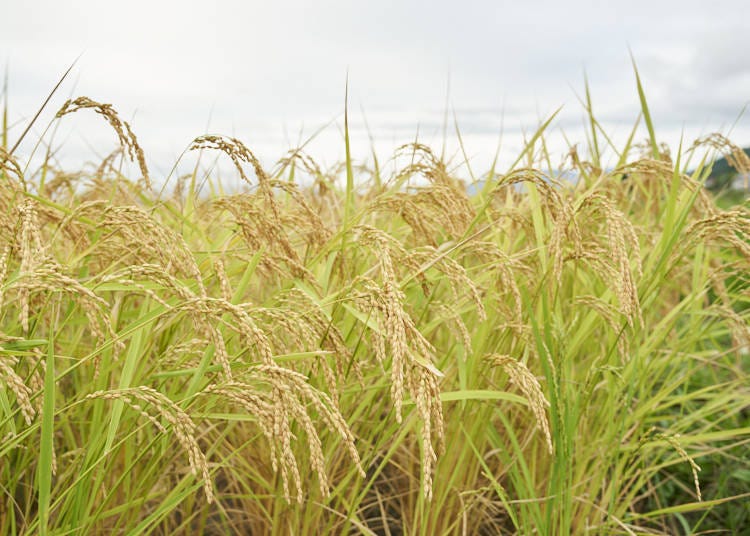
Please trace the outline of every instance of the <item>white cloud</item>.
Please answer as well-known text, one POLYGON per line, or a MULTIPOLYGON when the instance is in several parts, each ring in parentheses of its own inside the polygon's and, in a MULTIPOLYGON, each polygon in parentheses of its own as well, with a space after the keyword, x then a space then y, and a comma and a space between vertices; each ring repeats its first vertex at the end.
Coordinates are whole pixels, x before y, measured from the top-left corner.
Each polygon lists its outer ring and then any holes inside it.
MULTIPOLYGON (((726 13, 742 13, 744 1, 724 2, 721 12, 705 3, 688 0, 661 2, 637 0, 623 4, 588 1, 554 2, 467 1, 460 5, 445 0, 357 2, 327 0, 312 2, 171 1, 135 0, 129 3, 40 0, 8 3, 0 23, 0 60, 10 62, 11 115, 30 117, 72 59, 84 52, 71 78, 54 101, 44 122, 71 92, 113 103, 125 119, 135 116, 133 127, 153 158, 172 158, 192 137, 203 132, 212 113, 211 131, 242 135, 273 158, 285 147, 285 128, 294 142, 302 124, 307 134, 343 112, 344 80, 349 69, 353 129, 366 135, 358 108, 365 110, 372 131, 384 141, 400 143, 417 130, 440 141, 448 77, 451 102, 466 140, 485 150, 494 144, 503 121, 509 146, 518 145, 521 128, 532 129, 539 118, 564 105, 559 124, 572 132, 582 113, 575 94, 583 95, 583 71, 587 71, 597 116, 617 128, 628 129, 639 109, 628 46, 636 59, 660 131, 678 132, 682 124, 712 130, 732 123, 750 95, 750 56, 744 54, 750 22, 739 16, 728 22, 726 13)), ((75 138, 107 138, 106 126, 77 134, 75 138)), ((66 120, 67 129, 91 128, 88 121, 66 120)), ((338 148, 339 135, 334 127, 325 145, 338 148)))

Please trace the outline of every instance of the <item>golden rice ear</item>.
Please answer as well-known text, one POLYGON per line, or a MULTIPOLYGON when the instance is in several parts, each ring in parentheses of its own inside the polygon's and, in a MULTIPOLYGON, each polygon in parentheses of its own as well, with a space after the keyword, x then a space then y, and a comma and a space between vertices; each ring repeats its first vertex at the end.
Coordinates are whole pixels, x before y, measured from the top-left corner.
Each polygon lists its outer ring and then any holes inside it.
MULTIPOLYGON (((51 256, 49 245, 44 243, 38 217, 37 201, 26 197, 23 202, 17 209, 19 231, 12 243, 6 245, 2 260, 2 272, 5 277, 13 252, 18 256, 18 276, 3 288, 0 298, 0 304, 4 302, 7 295, 12 292, 16 293, 18 304, 18 317, 21 328, 25 334, 29 334, 31 315, 39 309, 38 298, 53 292, 63 292, 79 305, 86 318, 90 332, 96 342, 102 342, 108 337, 113 340, 113 355, 115 359, 124 348, 124 344, 115 334, 109 315, 109 304, 77 279, 67 274, 62 265, 51 256)), ((98 374, 100 355, 93 359, 95 374, 98 374)))
POLYGON ((444 186, 465 194, 465 185, 448 172, 445 161, 436 155, 429 146, 421 143, 411 142, 398 147, 394 153, 394 160, 398 158, 408 159, 410 163, 395 174, 385 186, 401 185, 405 181, 409 182, 412 176, 420 176, 429 181, 432 186, 444 186))
POLYGON ((582 242, 576 245, 576 253, 581 259, 587 258, 598 272, 603 281, 613 281, 621 312, 625 315, 631 328, 637 324, 642 326, 643 320, 636 280, 642 276, 642 263, 640 255, 640 246, 634 226, 623 213, 616 208, 607 197, 598 193, 591 193, 580 200, 572 217, 581 222, 576 227, 589 230, 582 234, 580 240, 586 240, 589 244, 584 247, 582 242), (599 236, 597 221, 602 223, 605 239, 599 236))
POLYGON ((350 370, 359 381, 362 377, 361 365, 353 357, 351 350, 347 347, 343 335, 333 320, 309 294, 299 289, 294 288, 279 294, 276 308, 258 310, 258 314, 268 316, 267 331, 274 340, 276 345, 289 352, 303 350, 317 353, 311 366, 314 374, 321 369, 332 400, 338 405, 338 389, 346 380, 346 370, 350 370), (329 363, 329 355, 333 361, 333 367, 329 363))
POLYGON ((430 247, 426 247, 409 252, 409 254, 419 267, 421 276, 427 269, 435 269, 444 275, 450 286, 455 302, 459 303, 464 294, 468 294, 474 306, 480 321, 484 321, 487 317, 485 309, 478 287, 469 276, 465 268, 458 262, 444 253, 430 247))
POLYGON ((529 370, 524 363, 510 356, 497 354, 493 354, 486 358, 494 365, 502 368, 510 378, 512 383, 520 389, 528 401, 537 423, 543 434, 550 454, 553 454, 553 447, 547 415, 547 408, 551 405, 543 393, 538 380, 529 370))
POLYGON ((436 247, 439 241, 460 238, 467 230, 475 217, 475 213, 465 192, 444 184, 437 183, 428 187, 421 187, 412 192, 393 192, 387 191, 376 197, 368 207, 368 212, 375 213, 386 212, 403 219, 411 228, 414 242, 418 245, 426 244, 436 247))
POLYGON ((556 220, 562 215, 561 212, 564 208, 563 200, 559 192, 562 188, 562 184, 557 180, 544 174, 538 170, 530 168, 521 168, 499 177, 491 192, 493 196, 498 196, 504 193, 514 192, 513 187, 527 183, 535 185, 538 189, 547 208, 553 219, 556 220))
POLYGON ((226 302, 231 302, 233 293, 230 281, 226 273, 226 269, 224 261, 220 258, 213 258, 212 263, 214 268, 214 272, 219 282, 221 296, 226 302))
POLYGON ((329 233, 318 219, 310 215, 314 213, 311 208, 302 203, 301 197, 297 197, 298 205, 302 207, 303 215, 295 214, 289 215, 287 211, 282 211, 272 189, 274 182, 267 178, 263 183, 268 192, 260 191, 253 194, 239 194, 220 198, 212 203, 214 210, 229 212, 233 218, 233 222, 239 229, 240 235, 253 254, 259 251, 263 251, 261 266, 283 277, 299 278, 318 288, 319 284, 314 276, 305 266, 292 242, 290 229, 309 226, 312 221, 314 226, 308 243, 322 243, 328 239, 329 233), (288 273, 283 270, 284 265, 289 269, 288 273))
MULTIPOLYGON (((37 412, 31 402, 32 391, 25 383, 23 379, 15 372, 14 368, 18 362, 18 358, 12 357, 8 357, 0 355, 0 379, 16 397, 16 401, 20 409, 26 424, 30 425, 37 412)), ((0 334, 0 340, 4 338, 4 334, 0 334)))
POLYGON ((675 249, 673 256, 673 260, 689 252, 699 243, 721 245, 731 245, 743 256, 745 260, 750 261, 750 246, 746 238, 750 235, 750 210, 741 207, 726 211, 716 211, 711 215, 691 223, 684 232, 685 239, 680 242, 680 247, 675 249))
POLYGON ((598 297, 591 295, 584 295, 576 298, 575 303, 582 305, 595 311, 603 318, 607 325, 617 338, 617 349, 622 363, 624 363, 629 359, 630 349, 629 338, 621 333, 623 327, 622 322, 622 315, 624 314, 615 307, 598 297))
POLYGON ((390 390, 393 401, 397 422, 401 423, 404 395, 408 392, 416 404, 421 426, 421 447, 424 496, 429 500, 432 496, 432 477, 437 460, 437 451, 442 451, 444 427, 439 385, 443 373, 434 366, 435 351, 431 343, 422 335, 411 317, 405 310, 406 297, 399 284, 393 256, 393 252, 407 256, 400 245, 384 231, 367 226, 358 226, 352 230, 360 243, 371 248, 377 260, 382 282, 378 283, 369 278, 358 278, 356 288, 362 288, 363 292, 354 298, 364 309, 367 315, 371 315, 379 322, 379 331, 373 335, 376 354, 381 363, 385 361, 387 346, 391 360, 391 381, 390 390))
POLYGON ((313 157, 305 152, 301 147, 290 149, 283 158, 280 159, 278 163, 280 167, 279 174, 284 172, 286 168, 297 165, 301 165, 312 177, 322 176, 321 169, 313 157))
POLYGON ((138 143, 137 139, 128 122, 121 120, 111 104, 104 104, 93 100, 88 97, 83 96, 76 99, 66 101, 56 114, 56 118, 61 118, 66 115, 76 112, 83 109, 92 109, 97 113, 103 116, 115 131, 122 150, 127 153, 131 161, 137 161, 142 175, 141 179, 150 191, 152 188, 143 150, 138 143))
POLYGON ((448 173, 445 163, 435 155, 429 147, 418 143, 411 143, 399 147, 396 151, 394 159, 402 156, 411 160, 409 164, 394 174, 382 188, 374 188, 371 196, 372 200, 367 207, 367 212, 371 214, 387 213, 402 219, 412 230, 411 240, 418 245, 437 246, 446 239, 458 239, 467 231, 476 214, 462 181, 454 178, 448 173), (422 179, 417 183, 411 184, 414 177, 422 179))
POLYGON ((245 172, 243 164, 248 163, 252 166, 258 182, 259 193, 263 198, 274 224, 279 224, 280 209, 272 190, 271 179, 264 169, 254 153, 237 138, 212 135, 204 135, 194 139, 189 148, 190 151, 207 149, 220 151, 229 156, 242 179, 250 186, 254 186, 245 172))
POLYGON ((223 299, 210 297, 203 291, 197 294, 186 285, 166 272, 159 265, 137 265, 128 267, 102 278, 102 282, 115 282, 131 287, 133 292, 141 292, 155 300, 172 313, 186 313, 192 322, 195 330, 201 340, 209 341, 214 347, 214 359, 221 368, 223 380, 231 380, 233 376, 229 354, 226 345, 226 341, 218 327, 222 326, 237 334, 247 348, 255 352, 255 361, 266 364, 273 363, 273 355, 269 340, 250 315, 240 306, 223 299), (141 283, 143 280, 160 285, 163 291, 173 294, 181 299, 176 305, 171 305, 156 293, 141 283))
POLYGON ((319 480, 320 492, 325 497, 330 497, 330 489, 320 437, 306 407, 309 402, 317 411, 319 416, 330 430, 338 435, 361 476, 365 476, 352 432, 333 402, 326 394, 312 388, 303 375, 275 365, 262 365, 249 370, 244 382, 232 381, 208 386, 203 394, 216 395, 242 407, 256 417, 258 425, 269 444, 273 469, 281 474, 284 498, 291 503, 290 480, 294 481, 297 500, 301 505, 303 499, 302 480, 292 444, 295 439, 291 422, 296 421, 301 425, 307 438, 310 463, 319 480), (268 384, 270 391, 259 388, 258 382, 268 384))
POLYGON ((164 270, 189 277, 197 284, 201 295, 206 293, 201 272, 193 255, 183 236, 155 219, 153 215, 136 206, 104 206, 98 225, 109 230, 110 234, 99 243, 100 251, 107 252, 117 259, 125 259, 135 265, 158 262, 164 270))
POLYGON ((690 149, 691 151, 703 146, 708 146, 717 149, 725 158, 728 164, 737 171, 737 173, 744 176, 744 187, 746 191, 750 188, 750 156, 740 147, 733 143, 727 138, 719 133, 712 133, 710 135, 700 138, 695 141, 690 149))
POLYGON ((731 305, 729 303, 722 305, 716 305, 710 308, 720 318, 725 321, 729 329, 732 339, 732 350, 739 354, 746 353, 750 353, 750 325, 747 318, 742 316, 732 309, 731 305))
MULTIPOLYGON (((487 241, 471 241, 462 247, 459 253, 464 263, 469 262, 474 258, 483 262, 492 274, 495 281, 495 285, 501 296, 509 295, 512 299, 512 305, 505 308, 509 313, 505 315, 509 323, 515 326, 514 330, 521 334, 524 314, 521 293, 518 283, 517 278, 532 276, 535 271, 517 258, 513 258, 502 250, 496 243, 487 241)), ((503 303, 496 303, 496 307, 501 307, 503 303)))
POLYGON ((213 483, 210 477, 207 460, 199 446, 196 436, 196 426, 188 414, 163 394, 148 386, 141 386, 113 391, 97 391, 86 396, 86 399, 120 400, 151 422, 160 432, 167 434, 167 430, 156 417, 139 403, 146 403, 148 407, 156 411, 158 416, 169 424, 179 443, 187 454, 192 474, 201 478, 203 482, 203 487, 207 502, 211 503, 215 500, 213 483))
POLYGON ((674 448, 682 460, 690 465, 691 471, 694 481, 694 486, 698 501, 702 501, 702 494, 698 474, 701 470, 701 468, 680 444, 679 440, 682 435, 676 434, 654 433, 656 429, 652 428, 647 432, 646 436, 641 439, 641 444, 652 441, 664 441, 674 448))
POLYGON ((302 193, 296 185, 286 181, 272 180, 268 182, 272 188, 282 191, 286 194, 293 200, 297 210, 293 210, 288 205, 282 214, 282 218, 285 228, 290 230, 294 229, 298 233, 302 233, 306 241, 310 246, 315 245, 320 246, 326 243, 332 236, 332 231, 326 227, 318 213, 314 211, 302 193))
MULTIPOLYGON (((15 177, 20 184, 25 190, 26 186, 23 172, 20 165, 13 155, 9 153, 6 149, 0 146, 0 170, 5 175, 9 177, 11 176, 15 177)), ((12 188, 17 188, 18 186, 12 181, 2 181, 7 184, 12 188)))
POLYGON ((446 322, 448 328, 456 340, 460 340, 464 348, 463 360, 467 361, 472 354, 472 346, 471 335, 468 328, 462 318, 460 312, 450 305, 443 303, 439 303, 433 306, 437 316, 442 319, 450 320, 450 322, 446 322))
POLYGON ((5 282, 8 275, 10 261, 12 249, 11 243, 6 243, 0 256, 0 311, 4 310, 3 309, 5 297, 5 282))

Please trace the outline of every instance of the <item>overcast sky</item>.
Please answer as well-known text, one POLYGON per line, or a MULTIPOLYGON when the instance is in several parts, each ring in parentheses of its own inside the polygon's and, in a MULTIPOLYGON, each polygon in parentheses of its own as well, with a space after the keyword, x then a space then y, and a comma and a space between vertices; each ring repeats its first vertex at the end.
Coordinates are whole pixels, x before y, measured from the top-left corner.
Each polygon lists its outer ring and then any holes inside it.
MULTIPOLYGON (((328 122, 335 121, 308 147, 313 156, 330 165, 344 156, 342 136, 345 82, 348 70, 354 157, 364 160, 369 154, 365 117, 381 158, 386 159, 396 146, 418 137, 439 149, 442 143, 444 111, 455 113, 470 159, 480 170, 492 157, 503 127, 501 158, 510 161, 519 152, 523 135, 560 106, 564 107, 550 134, 554 151, 565 151, 563 132, 573 142, 585 143, 579 97, 584 93, 584 70, 589 79, 596 114, 616 140, 626 137, 640 110, 629 52, 633 51, 655 121, 657 136, 675 148, 682 131, 688 140, 717 130, 727 133, 750 100, 750 9, 745 1, 641 1, 615 2, 423 1, 207 1, 3 1, 0 29, 0 62, 7 63, 11 141, 15 140, 60 76, 77 56, 81 55, 73 71, 17 154, 26 159, 57 108, 70 96, 84 95, 111 104, 131 123, 148 156, 155 175, 165 175, 192 138, 207 132, 239 136, 269 166, 290 148, 328 122)), ((90 113, 64 117, 54 138, 63 164, 106 155, 117 143, 105 123, 90 113)), ((741 116, 731 135, 737 143, 750 146, 750 116, 741 116)), ((452 118, 447 137, 449 152, 457 147, 452 118)))

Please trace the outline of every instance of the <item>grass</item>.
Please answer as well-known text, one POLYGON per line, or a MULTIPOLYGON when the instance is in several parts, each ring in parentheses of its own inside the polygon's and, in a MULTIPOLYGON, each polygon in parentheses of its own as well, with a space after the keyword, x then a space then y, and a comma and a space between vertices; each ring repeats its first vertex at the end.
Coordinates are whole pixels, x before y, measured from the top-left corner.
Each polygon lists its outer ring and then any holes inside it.
POLYGON ((708 159, 688 174, 687 156, 735 147, 716 135, 672 156, 657 142, 640 79, 637 88, 650 138, 642 155, 629 139, 625 148, 614 147, 594 115, 587 87, 587 154, 572 149, 567 165, 580 179, 574 183, 549 176, 545 138, 551 117, 533 135, 511 170, 486 173, 472 198, 441 156, 416 142, 397 149, 410 163, 390 176, 354 164, 345 127, 345 163, 328 173, 298 149, 268 173, 241 140, 201 135, 190 150, 220 154, 234 165, 245 188, 231 196, 213 182, 211 195, 199 195, 200 169, 156 192, 136 137, 112 106, 83 97, 67 102, 53 121, 93 109, 113 128, 122 149, 92 171, 68 173, 49 162, 30 177, 8 148, 7 108, 4 113, 0 166, 0 474, 0 534, 93 534, 695 534, 717 530, 739 534, 750 524, 747 494, 750 423, 748 288, 750 212, 742 205, 721 208, 703 189, 708 159), (120 173, 122 160, 132 161, 142 177, 132 182, 120 173), (610 156, 619 162, 614 170, 601 167, 610 156))

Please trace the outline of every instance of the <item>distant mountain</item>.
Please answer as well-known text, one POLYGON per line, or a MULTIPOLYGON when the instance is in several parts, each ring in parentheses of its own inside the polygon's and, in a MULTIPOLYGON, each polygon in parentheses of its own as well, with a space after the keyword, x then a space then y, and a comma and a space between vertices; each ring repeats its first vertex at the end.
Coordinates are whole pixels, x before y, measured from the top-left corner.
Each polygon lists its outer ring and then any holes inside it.
MULTIPOLYGON (((713 192, 717 192, 729 190, 744 190, 745 186, 745 177, 740 175, 734 168, 729 165, 725 157, 721 157, 714 162, 712 167, 712 171, 706 181, 706 187, 713 192)), ((467 183, 466 188, 467 194, 471 197, 477 195, 483 188, 485 184, 485 180, 481 180, 474 183, 467 183)), ((561 172, 549 172, 550 176, 574 182, 578 177, 576 173, 569 170, 561 172)), ((750 157, 750 147, 747 147, 742 150, 750 157)))
MULTIPOLYGON (((714 162, 711 173, 706 182, 707 188, 713 191, 718 191, 730 189, 737 189, 744 188, 744 177, 740 177, 737 171, 729 165, 725 157, 721 157, 714 162)), ((742 150, 750 157, 750 146, 742 150)))

